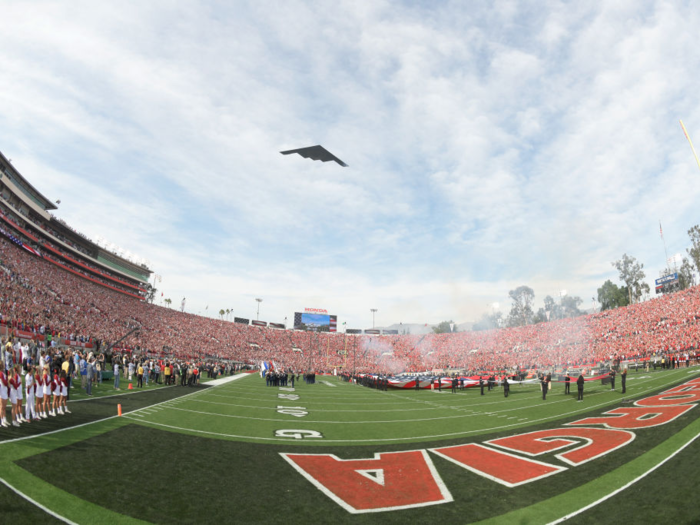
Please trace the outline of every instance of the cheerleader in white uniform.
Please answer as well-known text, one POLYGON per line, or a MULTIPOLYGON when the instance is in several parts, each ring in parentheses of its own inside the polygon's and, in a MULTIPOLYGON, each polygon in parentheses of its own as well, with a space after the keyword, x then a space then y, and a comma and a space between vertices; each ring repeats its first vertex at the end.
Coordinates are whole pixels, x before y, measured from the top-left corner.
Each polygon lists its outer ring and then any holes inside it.
POLYGON ((43 413, 46 415, 56 415, 51 413, 50 406, 50 401, 52 390, 52 381, 47 369, 44 367, 43 374, 44 394, 44 398, 43 413))
POLYGON ((12 374, 9 381, 9 387, 10 401, 12 405, 12 425, 18 427, 23 420, 21 413, 22 385, 21 376, 19 372, 19 365, 16 365, 12 370, 12 374))
POLYGON ((39 421, 35 406, 35 396, 36 386, 34 380, 34 367, 30 366, 25 376, 25 395, 26 399, 25 418, 28 422, 35 421, 39 421))
POLYGON ((68 397, 68 386, 69 382, 65 371, 62 370, 60 379, 61 391, 61 397, 59 402, 61 409, 61 413, 66 414, 71 413, 68 409, 66 404, 68 397))
POLYGON ((52 411, 51 415, 55 416, 57 413, 62 414, 60 406, 61 388, 61 383, 58 374, 54 374, 52 384, 53 392, 52 411))
POLYGON ((34 378, 35 384, 35 404, 36 408, 35 410, 38 418, 45 418, 47 417, 43 411, 44 409, 44 386, 43 377, 35 367, 35 374, 34 378))
POLYGON ((0 362, 0 426, 4 427, 8 427, 10 426, 6 418, 6 414, 7 402, 9 395, 9 380, 7 376, 4 371, 4 363, 0 362))

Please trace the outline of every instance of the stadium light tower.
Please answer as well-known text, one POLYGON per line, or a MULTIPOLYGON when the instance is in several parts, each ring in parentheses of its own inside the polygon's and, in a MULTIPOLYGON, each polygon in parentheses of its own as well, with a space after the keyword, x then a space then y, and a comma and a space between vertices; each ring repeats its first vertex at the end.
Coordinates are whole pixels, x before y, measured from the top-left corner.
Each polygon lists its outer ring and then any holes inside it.
POLYGON ((373 323, 372 327, 374 330, 375 326, 375 314, 378 310, 375 308, 371 308, 373 309, 370 309, 372 313, 373 317, 373 323))
POLYGON ((257 298, 254 300, 256 300, 258 304, 257 311, 257 315, 256 320, 260 320, 259 319, 260 303, 264 300, 261 298, 257 298))

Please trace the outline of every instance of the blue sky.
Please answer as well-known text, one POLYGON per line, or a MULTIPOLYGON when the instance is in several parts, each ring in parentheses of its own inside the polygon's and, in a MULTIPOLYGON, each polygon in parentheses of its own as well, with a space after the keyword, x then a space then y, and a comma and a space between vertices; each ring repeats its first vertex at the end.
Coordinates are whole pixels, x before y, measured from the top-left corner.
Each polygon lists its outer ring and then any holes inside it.
POLYGON ((618 277, 610 262, 628 253, 643 262, 651 288, 666 259, 658 228, 661 219, 670 255, 686 251, 689 228, 699 222, 700 173, 677 120, 683 119, 691 136, 700 142, 699 57, 695 36, 700 25, 700 7, 690 2, 363 2, 31 2, 3 0, 4 28, 0 48, 0 149, 43 194, 61 202, 57 215, 92 238, 99 236, 148 260, 164 280, 157 286, 177 305, 185 295, 189 312, 232 310, 239 316, 254 318, 260 297, 260 319, 279 322, 306 307, 326 309, 353 327, 371 327, 371 308, 377 308, 376 324, 475 320, 496 301, 507 314, 509 290, 525 283, 534 289, 537 303, 563 289, 583 298, 586 309, 604 280, 618 277), (279 155, 279 151, 322 143, 350 167, 279 155))

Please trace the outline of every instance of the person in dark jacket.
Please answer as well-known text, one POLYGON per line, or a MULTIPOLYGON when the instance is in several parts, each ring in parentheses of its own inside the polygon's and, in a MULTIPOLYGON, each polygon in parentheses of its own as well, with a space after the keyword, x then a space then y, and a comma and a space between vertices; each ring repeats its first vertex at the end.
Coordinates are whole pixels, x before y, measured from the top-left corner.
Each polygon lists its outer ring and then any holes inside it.
POLYGON ((578 397, 578 401, 582 401, 583 399, 584 382, 584 378, 582 374, 580 374, 579 377, 576 382, 577 382, 578 397))

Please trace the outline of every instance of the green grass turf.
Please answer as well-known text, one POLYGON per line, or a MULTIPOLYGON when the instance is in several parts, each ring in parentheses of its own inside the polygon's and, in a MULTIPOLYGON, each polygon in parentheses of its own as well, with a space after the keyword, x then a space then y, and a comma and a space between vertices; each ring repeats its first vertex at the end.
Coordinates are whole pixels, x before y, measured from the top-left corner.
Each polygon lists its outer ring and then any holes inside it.
POLYGON ((599 383, 587 383, 584 402, 577 404, 575 394, 564 396, 562 384, 556 384, 546 401, 542 401, 538 385, 513 385, 509 399, 505 399, 500 388, 481 396, 476 388, 459 393, 401 390, 380 391, 348 384, 329 378, 324 379, 335 386, 298 384, 293 394, 266 386, 259 377, 249 377, 180 403, 173 403, 149 417, 129 416, 133 419, 161 428, 223 439, 245 440, 263 443, 284 442, 307 446, 423 443, 427 441, 462 439, 502 431, 512 434, 516 430, 580 416, 592 410, 602 411, 606 407, 612 408, 625 399, 649 395, 654 391, 696 376, 698 369, 639 374, 629 381, 628 392, 623 398, 619 390, 613 391, 599 383), (275 431, 288 428, 313 430, 323 433, 324 439, 299 441, 275 437, 275 431), (303 417, 277 413, 279 407, 303 407, 309 414, 303 417), (298 399, 280 399, 280 395, 294 394, 298 399))
MULTIPOLYGON (((103 383, 95 383, 92 389, 92 395, 88 396, 86 390, 81 387, 80 380, 74 381, 73 386, 69 391, 69 401, 73 401, 91 399, 102 397, 108 397, 117 394, 143 392, 165 388, 167 388, 172 385, 165 386, 161 377, 161 383, 155 383, 152 381, 142 387, 137 387, 137 381, 135 378, 130 382, 126 379, 122 376, 120 379, 120 390, 115 390, 113 383, 113 379, 103 381, 103 383), (129 383, 132 383, 132 390, 128 389, 129 383)), ((200 377, 200 384, 205 384, 213 379, 205 377, 200 377)))
POLYGON ((700 509, 694 496, 697 492, 698 480, 698 463, 696 458, 700 457, 700 439, 694 441, 687 449, 652 473, 617 496, 606 501, 580 515, 566 521, 572 525, 583 525, 610 522, 623 523, 633 516, 639 516, 638 520, 647 523, 658 523, 695 524, 700 523, 700 509))
POLYGON ((17 525, 35 525, 39 524, 48 525, 53 525, 62 524, 63 522, 51 516, 33 504, 22 498, 3 484, 0 483, 0 515, 3 523, 17 525))
POLYGON ((623 492, 578 516, 566 522, 577 525, 604 523, 610 521, 623 522, 631 516, 642 516, 645 523, 700 523, 700 509, 694 496, 697 492, 698 482, 698 463, 697 459, 700 455, 700 438, 680 454, 623 492))
MULTIPOLYGON (((14 427, 6 428, 0 427, 0 443, 5 440, 29 436, 59 430, 68 426, 80 425, 117 415, 117 405, 121 403, 123 413, 139 409, 201 390, 208 388, 205 384, 194 388, 184 387, 171 387, 140 391, 125 391, 106 393, 88 398, 75 398, 68 401, 67 406, 72 414, 54 416, 40 421, 22 425, 18 428, 14 427)), ((7 418, 9 422, 11 416, 10 407, 7 408, 7 418)))
MULTIPOLYGON (((298 400, 279 400, 279 389, 266 387, 259 377, 251 376, 229 385, 199 390, 195 395, 167 402, 155 411, 143 410, 140 418, 133 416, 11 445, 5 445, 6 458, 22 458, 12 472, 20 484, 34 478, 28 472, 66 491, 48 498, 58 505, 71 493, 76 503, 92 502, 93 513, 100 507, 153 522, 170 521, 181 523, 232 521, 247 522, 270 521, 264 510, 266 501, 285 511, 285 520, 291 523, 324 523, 331 520, 343 523, 392 522, 437 519, 464 523, 497 516, 556 498, 618 469, 674 436, 700 415, 697 409, 666 426, 639 430, 634 442, 607 457, 516 489, 505 488, 431 454, 432 459, 455 499, 455 503, 370 515, 351 516, 312 486, 279 457, 279 452, 333 453, 342 458, 372 457, 373 453, 472 442, 555 426, 589 414, 598 414, 619 404, 623 396, 604 387, 588 385, 586 403, 578 403, 556 390, 543 402, 536 387, 514 386, 512 396, 506 400, 499 389, 482 397, 474 390, 458 394, 422 392, 380 392, 327 379, 335 388, 322 384, 297 386, 298 400), (316 428, 327 434, 345 435, 337 442, 273 441, 272 432, 278 428, 316 428), (305 406, 310 410, 305 419, 276 413, 277 406, 305 406), (250 442, 243 443, 196 432, 202 430, 232 435, 248 432, 250 442), (148 421, 191 429, 182 433, 166 431, 166 427, 145 427, 148 421), (416 438, 427 431, 433 436, 458 433, 448 438, 416 438), (66 477, 83 463, 96 466, 66 477), (226 501, 221 509, 201 502, 226 501), (374 443, 365 441, 368 429, 373 429, 374 443), (408 419, 430 419, 428 426, 408 419), (461 427, 464 418, 473 429, 461 427), (397 432, 407 439, 393 440, 397 432), (396 423, 378 423, 394 418, 396 423), (211 411, 204 415, 190 411, 211 411), (375 427, 385 427, 381 435, 375 427), (506 418, 518 415, 515 422, 506 418)), ((643 375, 629 382, 627 398, 651 395, 652 391, 695 377, 684 370, 643 375)), ((131 398, 155 398, 159 391, 131 398)), ((190 389, 163 389, 162 393, 180 390, 190 393, 190 389)), ((550 454, 542 460, 558 463, 550 454)), ((82 403, 88 406, 108 401, 82 403)))

